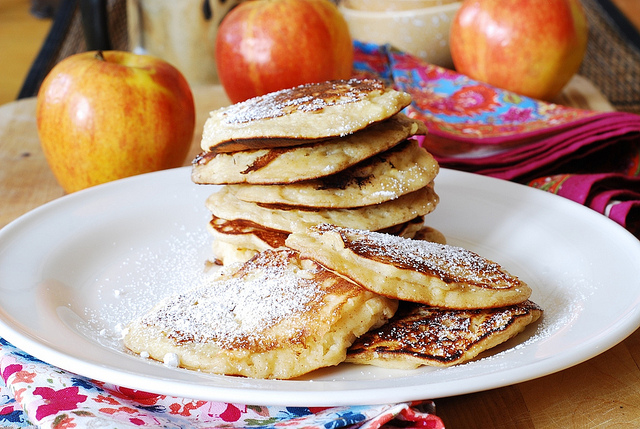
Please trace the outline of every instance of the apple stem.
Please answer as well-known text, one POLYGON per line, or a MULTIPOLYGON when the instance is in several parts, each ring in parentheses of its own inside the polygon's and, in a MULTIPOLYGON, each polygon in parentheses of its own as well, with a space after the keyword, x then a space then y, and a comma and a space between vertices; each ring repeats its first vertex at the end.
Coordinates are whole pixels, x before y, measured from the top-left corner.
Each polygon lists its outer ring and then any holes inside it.
POLYGON ((105 61, 104 55, 102 50, 98 50, 95 55, 95 58, 101 61, 105 61))

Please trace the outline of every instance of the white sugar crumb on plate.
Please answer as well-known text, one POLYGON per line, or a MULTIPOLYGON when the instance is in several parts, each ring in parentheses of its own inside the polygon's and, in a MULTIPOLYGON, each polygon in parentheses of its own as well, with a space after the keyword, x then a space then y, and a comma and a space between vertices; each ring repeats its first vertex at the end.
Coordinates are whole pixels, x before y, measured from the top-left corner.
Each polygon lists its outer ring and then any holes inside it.
POLYGON ((172 368, 177 368, 179 365, 180 361, 179 356, 175 353, 168 353, 164 355, 163 362, 165 366, 172 368))

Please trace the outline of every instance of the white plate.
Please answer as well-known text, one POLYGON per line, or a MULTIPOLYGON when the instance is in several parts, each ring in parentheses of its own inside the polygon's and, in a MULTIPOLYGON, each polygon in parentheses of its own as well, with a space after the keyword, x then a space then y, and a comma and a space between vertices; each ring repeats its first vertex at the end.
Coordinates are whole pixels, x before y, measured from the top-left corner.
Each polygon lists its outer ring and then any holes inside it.
POLYGON ((75 373, 127 387, 178 396, 261 405, 320 406, 383 403, 457 395, 509 385, 555 372, 589 359, 620 342, 640 325, 640 243, 626 230, 592 210, 550 194, 513 183, 444 169, 435 184, 442 201, 427 223, 445 233, 451 244, 464 246, 500 263, 533 287, 532 299, 546 309, 542 320, 505 345, 473 362, 445 369, 423 368, 412 371, 386 370, 367 366, 345 365, 317 371, 302 380, 259 380, 211 375, 169 367, 126 353, 119 340, 121 327, 165 295, 189 286, 201 277, 211 244, 205 226, 209 217, 203 201, 216 187, 192 185, 187 167, 122 180, 66 196, 26 214, 0 231, 0 335, 21 349, 45 361, 75 373))

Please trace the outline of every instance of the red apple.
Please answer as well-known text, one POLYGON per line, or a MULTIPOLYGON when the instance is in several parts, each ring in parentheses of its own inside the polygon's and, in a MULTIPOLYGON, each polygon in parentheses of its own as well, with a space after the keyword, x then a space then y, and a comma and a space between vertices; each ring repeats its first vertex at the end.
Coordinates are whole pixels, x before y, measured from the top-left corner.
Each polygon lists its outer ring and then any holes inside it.
POLYGON ((334 4, 328 0, 256 0, 244 2, 230 11, 219 27, 216 39, 216 61, 219 78, 230 100, 235 103, 256 96, 302 84, 349 78, 352 71, 353 47, 346 22, 334 4))
POLYGON ((450 46, 452 58, 457 71, 474 79, 530 97, 549 101, 558 94, 579 68, 586 50, 588 35, 588 26, 585 14, 579 0, 465 0, 453 20, 450 32, 450 46))
POLYGON ((157 58, 118 51, 78 53, 63 60, 52 69, 43 82, 38 94, 36 116, 39 137, 48 163, 58 181, 67 193, 124 177, 183 165, 190 148, 195 128, 195 109, 192 93, 186 80, 178 70, 166 62, 157 58))

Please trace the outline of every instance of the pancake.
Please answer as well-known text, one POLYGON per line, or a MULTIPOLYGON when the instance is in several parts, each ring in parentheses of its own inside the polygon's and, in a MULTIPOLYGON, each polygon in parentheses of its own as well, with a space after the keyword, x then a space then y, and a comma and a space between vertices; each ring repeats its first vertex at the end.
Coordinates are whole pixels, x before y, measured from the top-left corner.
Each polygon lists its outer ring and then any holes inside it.
POLYGON ((204 125, 201 147, 204 152, 232 152, 257 148, 295 146, 307 143, 311 140, 316 140, 348 135, 379 121, 384 121, 399 112, 410 103, 411 98, 409 94, 386 87, 382 81, 366 79, 349 79, 303 85, 270 93, 222 108, 212 112, 204 125))
POLYGON ((519 303, 529 298, 531 290, 527 284, 509 273, 498 264, 468 250, 458 247, 420 240, 413 240, 374 232, 345 228, 325 224, 312 227, 306 231, 293 233, 286 239, 286 245, 301 252, 303 256, 312 258, 334 271, 339 272, 373 292, 396 299, 421 303, 444 308, 462 309, 502 307, 519 303))
POLYGON ((434 210, 438 202, 438 196, 429 185, 421 189, 384 203, 380 204, 349 209, 307 209, 294 206, 272 205, 266 205, 241 201, 232 194, 227 187, 223 187, 218 191, 209 196, 205 204, 214 216, 227 220, 242 219, 248 220, 267 228, 289 232, 303 230, 309 226, 324 223, 329 223, 349 227, 365 229, 374 231, 383 229, 409 221, 419 216, 423 216, 434 210))
MULTIPOLYGON (((267 228, 254 222, 242 219, 230 220, 223 219, 213 216, 207 227, 208 230, 214 238, 212 245, 213 255, 219 265, 228 265, 232 263, 247 261, 257 253, 264 250, 283 247, 289 232, 267 228)), ((421 216, 406 222, 392 226, 381 231, 387 233, 410 238, 424 230, 424 220, 421 216)))
POLYGON ((365 129, 343 137, 329 139, 321 142, 309 143, 295 147, 275 148, 265 148, 227 153, 206 152, 199 155, 193 162, 192 181, 201 184, 283 184, 318 178, 341 171, 375 155, 390 149, 409 137, 428 132, 423 122, 411 119, 402 114, 398 114, 385 121, 372 125, 365 129))
POLYGON ((415 218, 408 221, 379 230, 377 231, 382 233, 394 235, 407 238, 412 238, 421 231, 424 227, 424 216, 419 216, 415 218))
POLYGON ((345 359, 347 349, 356 338, 376 326, 380 326, 394 314, 398 302, 381 297, 330 271, 313 261, 299 257, 298 253, 288 249, 259 253, 236 271, 217 278, 183 293, 165 299, 147 313, 129 324, 123 343, 134 353, 148 353, 151 358, 162 362, 176 361, 180 367, 211 373, 261 378, 289 379, 322 367, 336 365, 345 359))
POLYGON ((239 246, 260 251, 284 246, 285 241, 290 232, 265 227, 253 221, 242 219, 229 220, 220 218, 213 215, 211 220, 207 226, 207 229, 216 240, 221 239, 228 242, 235 243, 239 246))
POLYGON ((438 172, 438 162, 415 140, 407 140, 381 154, 375 155, 343 171, 316 179, 282 185, 232 185, 228 188, 232 194, 243 201, 259 203, 294 205, 300 207, 339 208, 351 208, 383 203, 422 188, 432 182, 438 172))
POLYGON ((445 235, 437 229, 425 225, 419 230, 411 237, 405 236, 407 238, 412 238, 416 240, 421 240, 443 244, 447 244, 447 241, 445 235))
POLYGON ((419 304, 402 303, 395 316, 386 325, 368 332, 357 340, 348 350, 347 362, 373 365, 388 368, 413 369, 423 365, 444 367, 459 364, 474 358, 484 351, 488 350, 516 336, 542 315, 542 309, 530 300, 523 303, 501 308, 465 310, 440 309, 419 304))
POLYGON ((212 216, 211 221, 207 225, 207 229, 214 239, 212 245, 213 256, 218 264, 227 266, 233 263, 244 262, 248 260, 260 251, 282 247, 289 234, 289 232, 266 228, 254 222, 242 219, 230 220, 223 219, 212 216))
POLYGON ((246 262, 256 255, 259 251, 255 249, 245 247, 234 242, 228 242, 221 239, 217 239, 212 242, 211 247, 213 258, 216 265, 227 267, 236 264, 246 262))

